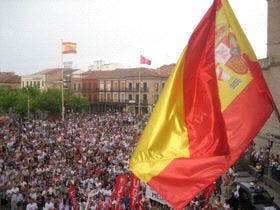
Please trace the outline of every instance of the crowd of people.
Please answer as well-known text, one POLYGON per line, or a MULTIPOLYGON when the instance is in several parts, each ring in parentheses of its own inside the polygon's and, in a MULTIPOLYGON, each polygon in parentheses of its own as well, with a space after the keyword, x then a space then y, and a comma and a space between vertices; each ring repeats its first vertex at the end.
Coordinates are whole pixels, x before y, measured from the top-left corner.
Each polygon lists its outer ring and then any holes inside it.
POLYGON ((256 148, 255 144, 253 144, 248 148, 247 153, 247 158, 250 162, 253 167, 255 167, 257 176, 258 179, 262 179, 262 177, 265 173, 266 175, 270 174, 271 178, 275 179, 276 181, 280 182, 280 158, 279 154, 277 154, 271 153, 268 147, 262 147, 258 149, 256 148))
MULTIPOLYGON (((109 113, 101 115, 71 115, 64 121, 32 120, 27 121, 11 120, 0 127, 0 196, 2 209, 25 210, 70 210, 72 205, 69 191, 74 185, 76 202, 81 210, 86 209, 109 209, 117 202, 112 198, 116 177, 120 174, 130 174, 128 167, 129 160, 142 131, 148 119, 148 115, 136 116, 129 113, 109 113)), ((238 188, 234 183, 235 172, 230 168, 226 173, 188 204, 185 209, 235 209, 238 188)), ((254 164, 265 164, 268 160, 271 166, 280 172, 279 155, 268 157, 264 149, 256 150, 253 146, 248 149, 249 157, 254 164)), ((140 193, 142 198, 141 203, 141 209, 169 209, 169 206, 145 198, 145 185, 142 183, 140 193)), ((129 195, 125 194, 122 203, 122 209, 129 209, 129 195)))
POLYGON ((128 173, 128 161, 137 141, 140 131, 147 120, 147 116, 138 116, 137 118, 130 114, 124 113, 115 113, 115 114, 72 116, 65 120, 65 122, 41 120, 21 121, 12 120, 4 125, 0 130, 0 187, 1 207, 5 209, 19 210, 24 209, 30 210, 41 209, 70 209, 71 204, 68 191, 69 187, 75 186, 77 202, 82 210, 87 205, 87 209, 95 209, 101 196, 105 203, 111 196, 117 174, 128 173))

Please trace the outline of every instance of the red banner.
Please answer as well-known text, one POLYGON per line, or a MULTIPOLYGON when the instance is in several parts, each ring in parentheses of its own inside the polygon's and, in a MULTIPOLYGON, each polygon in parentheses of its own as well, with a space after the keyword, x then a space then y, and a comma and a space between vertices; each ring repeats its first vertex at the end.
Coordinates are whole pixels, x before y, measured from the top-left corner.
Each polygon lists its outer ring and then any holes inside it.
POLYGON ((121 207, 122 199, 126 191, 126 185, 128 181, 128 178, 126 174, 120 174, 117 176, 116 183, 113 193, 113 197, 116 199, 116 203, 115 208, 117 210, 121 209, 121 207))
POLYGON ((104 202, 103 201, 103 197, 101 196, 99 196, 98 207, 97 205, 97 210, 102 210, 103 208, 104 202))
POLYGON ((78 210, 78 206, 77 205, 75 193, 76 193, 76 189, 74 185, 71 185, 68 189, 68 193, 71 203, 72 207, 74 210, 78 210))
POLYGON ((131 172, 130 180, 129 197, 130 197, 129 204, 131 209, 135 209, 136 207, 137 201, 139 204, 139 198, 140 184, 140 180, 132 173, 131 172))

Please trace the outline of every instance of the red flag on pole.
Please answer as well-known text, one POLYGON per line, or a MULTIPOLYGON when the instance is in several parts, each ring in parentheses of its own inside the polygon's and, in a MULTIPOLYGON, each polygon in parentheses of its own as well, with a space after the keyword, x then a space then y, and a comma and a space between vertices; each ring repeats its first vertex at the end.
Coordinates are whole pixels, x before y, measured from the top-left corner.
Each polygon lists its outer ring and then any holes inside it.
POLYGON ((144 64, 151 65, 151 63, 152 61, 141 55, 140 56, 140 64, 144 64))

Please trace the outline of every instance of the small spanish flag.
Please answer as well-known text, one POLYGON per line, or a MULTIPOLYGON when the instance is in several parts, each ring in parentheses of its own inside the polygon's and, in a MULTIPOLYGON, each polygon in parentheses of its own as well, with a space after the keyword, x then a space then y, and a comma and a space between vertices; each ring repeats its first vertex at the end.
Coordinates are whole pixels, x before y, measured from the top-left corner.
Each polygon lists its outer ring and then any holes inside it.
POLYGON ((62 54, 64 54, 77 53, 76 49, 77 43, 69 42, 62 42, 62 54))
POLYGON ((214 0, 212 5, 193 33, 175 68, 169 78, 154 109, 147 125, 131 158, 129 167, 134 174, 148 185, 176 210, 181 210, 200 192, 210 185, 230 167, 244 152, 262 127, 273 111, 273 100, 262 74, 261 68, 253 51, 234 14, 227 0, 214 0))

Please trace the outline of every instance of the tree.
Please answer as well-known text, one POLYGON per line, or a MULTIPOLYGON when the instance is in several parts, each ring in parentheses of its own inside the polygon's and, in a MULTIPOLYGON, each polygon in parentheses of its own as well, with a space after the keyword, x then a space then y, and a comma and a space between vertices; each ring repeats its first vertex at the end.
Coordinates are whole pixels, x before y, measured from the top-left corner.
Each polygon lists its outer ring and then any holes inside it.
POLYGON ((72 112, 76 112, 87 111, 89 106, 89 104, 86 98, 84 97, 76 96, 71 90, 67 90, 66 92, 65 90, 65 110, 71 111, 72 112))
MULTIPOLYGON (((50 115, 56 115, 61 113, 62 106, 61 105, 61 91, 57 89, 49 89, 45 91, 42 91, 35 87, 30 87, 17 90, 13 90, 2 88, 0 88, 0 112, 5 113, 9 113, 14 112, 23 117, 27 117, 28 110, 34 115, 38 115, 38 113, 44 113, 50 115)), ((69 91, 65 91, 65 106, 66 110, 69 110, 73 112, 79 112, 86 111, 89 105, 87 100, 83 97, 76 96, 73 92, 69 91)))

